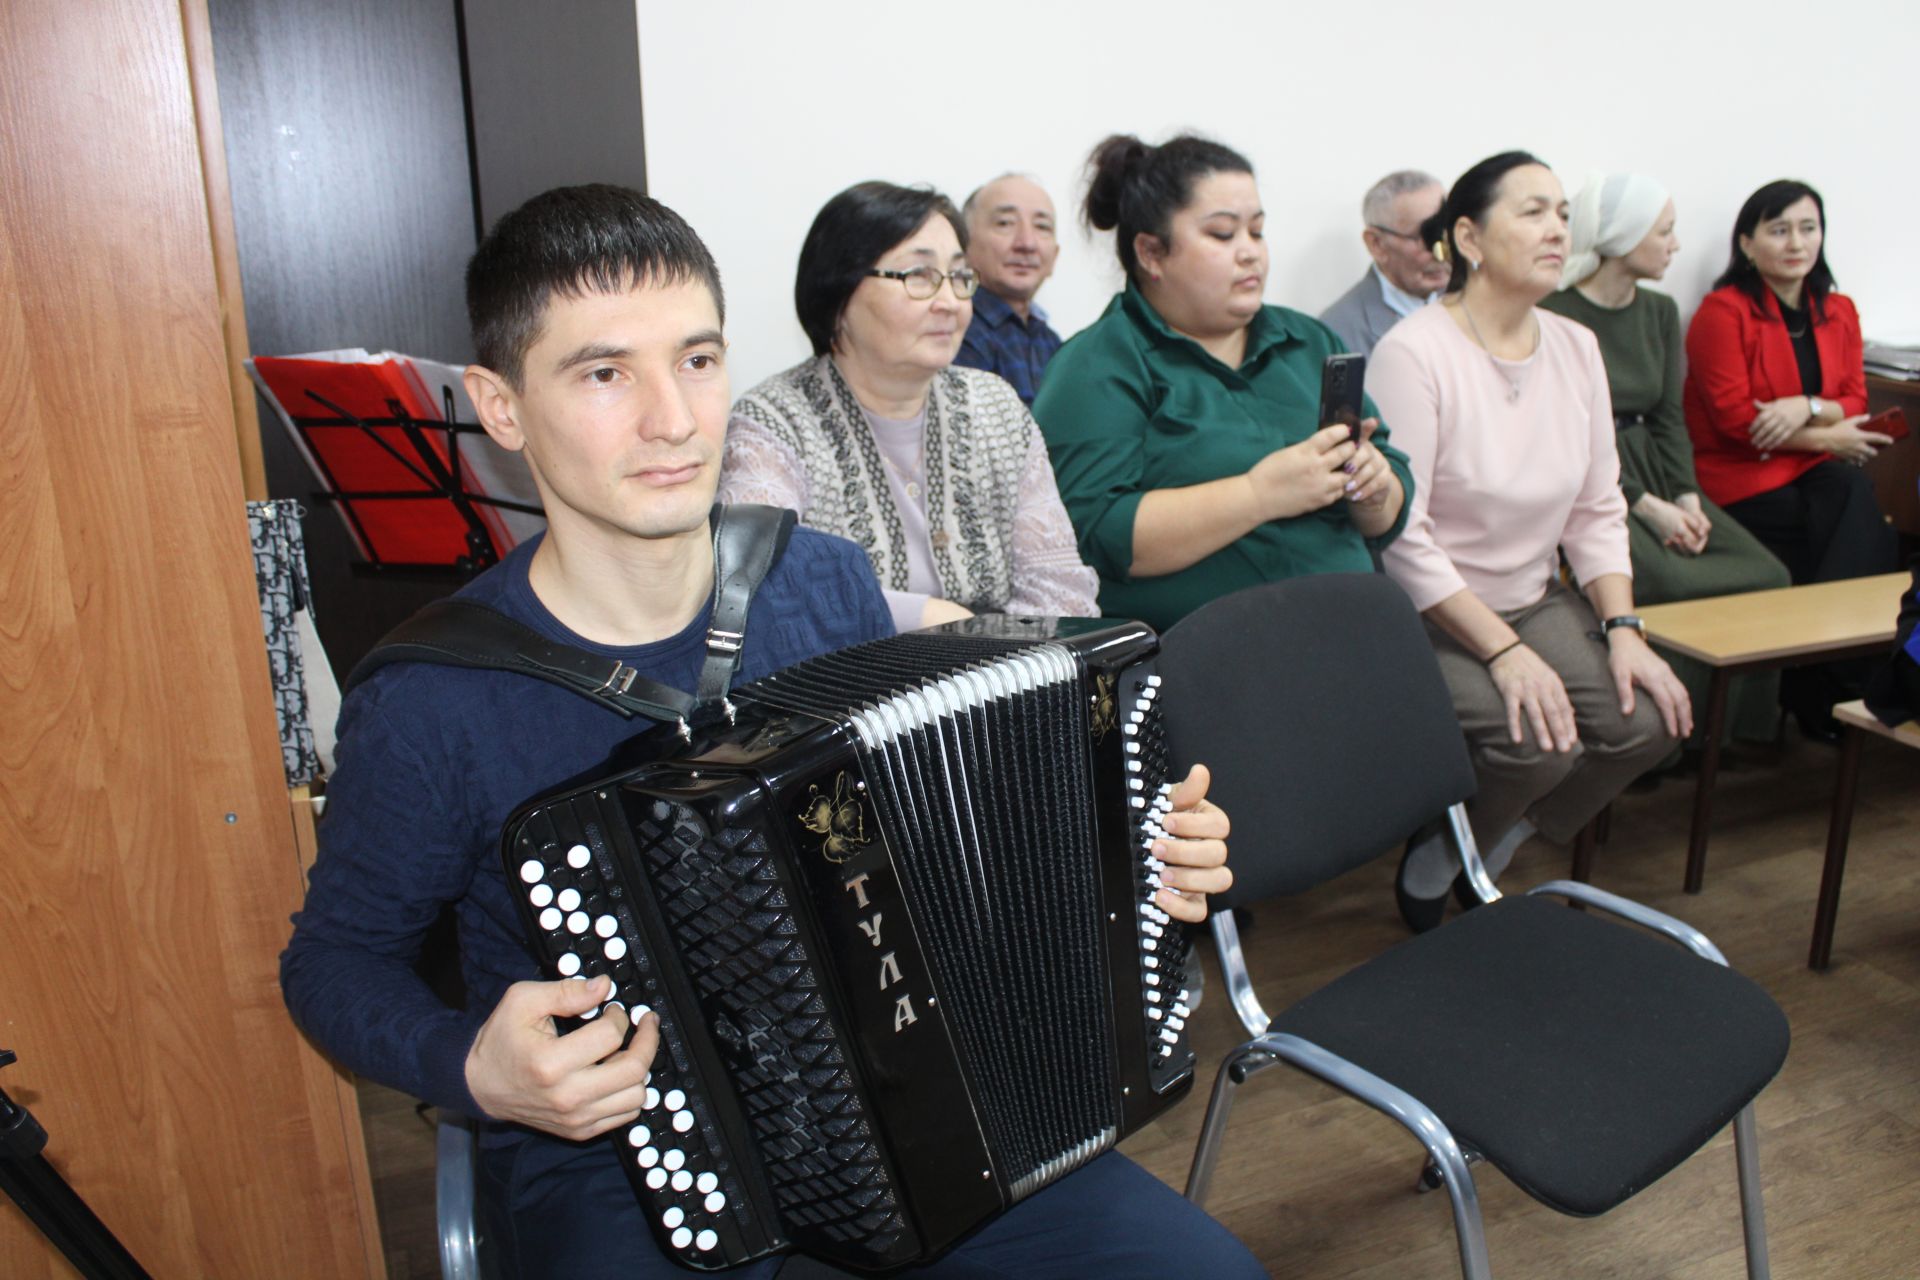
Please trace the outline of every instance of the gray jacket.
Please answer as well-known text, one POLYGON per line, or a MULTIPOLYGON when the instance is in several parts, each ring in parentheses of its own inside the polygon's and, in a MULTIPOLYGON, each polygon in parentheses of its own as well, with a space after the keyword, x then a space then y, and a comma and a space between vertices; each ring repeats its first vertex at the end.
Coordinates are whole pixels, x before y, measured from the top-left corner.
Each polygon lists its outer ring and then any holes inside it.
POLYGON ((1318 317, 1340 337, 1350 351, 1370 356, 1373 348, 1388 329, 1402 317, 1387 304, 1382 295, 1379 277, 1370 267, 1361 279, 1318 317))

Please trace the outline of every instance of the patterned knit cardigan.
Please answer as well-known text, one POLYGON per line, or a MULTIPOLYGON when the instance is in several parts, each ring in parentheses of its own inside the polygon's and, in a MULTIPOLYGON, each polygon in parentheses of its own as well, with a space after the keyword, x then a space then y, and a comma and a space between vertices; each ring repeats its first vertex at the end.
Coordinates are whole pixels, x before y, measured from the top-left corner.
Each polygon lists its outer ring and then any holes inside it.
MULTIPOLYGON (((1002 612, 1013 593, 1012 556, 1020 481, 1037 426, 1010 386, 997 376, 951 366, 935 375, 927 402, 925 432, 925 485, 934 567, 945 596, 977 612, 1002 612)), ((822 355, 759 383, 732 410, 793 450, 806 471, 811 500, 804 524, 846 538, 866 548, 883 586, 906 591, 909 570, 904 533, 879 452, 858 401, 830 359, 822 355)))

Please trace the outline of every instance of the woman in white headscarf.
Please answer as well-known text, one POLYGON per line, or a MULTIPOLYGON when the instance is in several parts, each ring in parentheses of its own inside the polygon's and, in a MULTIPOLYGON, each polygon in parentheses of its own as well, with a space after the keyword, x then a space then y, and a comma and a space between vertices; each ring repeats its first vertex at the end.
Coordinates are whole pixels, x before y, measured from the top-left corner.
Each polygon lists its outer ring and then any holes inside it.
MULTIPOLYGON (((1641 174, 1593 175, 1571 202, 1571 251, 1564 267, 1560 292, 1539 305, 1589 327, 1598 338, 1612 397, 1622 488, 1630 510, 1629 539, 1635 602, 1647 604, 1788 586, 1788 570, 1761 543, 1699 492, 1682 406, 1684 337, 1675 303, 1667 295, 1640 287, 1663 276, 1677 248, 1674 205, 1663 185, 1641 174)), ((1733 737, 1770 740, 1775 730, 1778 676, 1764 673, 1734 680, 1729 692, 1727 727, 1733 737)), ((1672 663, 1700 710, 1706 707, 1710 673, 1703 665, 1675 658, 1672 663)))

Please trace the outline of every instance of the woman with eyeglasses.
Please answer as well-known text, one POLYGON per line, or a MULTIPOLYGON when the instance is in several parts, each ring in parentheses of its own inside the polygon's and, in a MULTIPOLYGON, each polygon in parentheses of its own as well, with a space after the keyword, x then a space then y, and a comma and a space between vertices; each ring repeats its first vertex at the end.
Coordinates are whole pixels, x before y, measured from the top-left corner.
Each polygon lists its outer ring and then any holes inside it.
MULTIPOLYGON (((1453 272, 1444 298, 1394 325, 1376 348, 1366 383, 1413 460, 1416 488, 1406 534, 1386 551, 1383 564, 1422 613, 1473 759, 1477 788, 1467 814, 1490 873, 1497 875, 1534 831, 1565 844, 1627 785, 1691 733, 1691 703, 1681 683, 1649 645, 1634 607, 1632 567, 1607 373, 1593 332, 1537 306, 1557 288, 1569 250, 1568 205, 1556 175, 1533 155, 1515 151, 1489 157, 1464 173, 1422 231, 1453 272), (1579 590, 1559 578, 1562 552, 1579 590)), ((1450 884, 1469 906, 1457 860, 1437 827, 1410 840, 1395 889, 1401 914, 1415 932, 1440 924, 1450 884)))
MULTIPOLYGON (((1663 184, 1641 174, 1593 175, 1571 201, 1571 248, 1558 290, 1539 305, 1588 327, 1598 340, 1610 390, 1637 605, 1645 605, 1783 587, 1790 583, 1787 570, 1763 545, 1701 492, 1682 410, 1683 332, 1674 299, 1641 285, 1661 280, 1678 248, 1675 206, 1663 184)), ((1777 725, 1778 673, 1760 672, 1734 677, 1727 694, 1726 736, 1753 741, 1771 740, 1777 725)), ((1667 661, 1686 686, 1695 709, 1705 709, 1713 671, 1703 663, 1673 655, 1667 661)))
POLYGON ((719 500, 765 503, 794 509, 806 525, 853 540, 867 551, 900 631, 984 612, 1090 616, 1096 613, 1094 575, 1080 560, 1040 433, 1012 387, 996 375, 952 365, 969 324, 977 277, 966 263, 964 221, 947 197, 929 190, 865 181, 835 195, 818 213, 801 248, 795 286, 796 310, 815 357, 760 383, 736 402, 729 428, 719 500))
POLYGON ((1157 147, 1117 134, 1093 150, 1083 216, 1094 229, 1112 230, 1127 284, 1100 318, 1056 353, 1034 405, 1084 557, 1099 572, 1102 611, 1167 627, 1209 600, 1249 586, 1310 573, 1374 571, 1371 552, 1399 535, 1412 476, 1369 409, 1358 445, 1348 427, 1318 421, 1322 362, 1346 349, 1334 332, 1308 315, 1263 303, 1268 270, 1265 215, 1249 161, 1232 149, 1202 138, 1180 135, 1157 147))
MULTIPOLYGON (((1818 192, 1803 182, 1781 179, 1760 188, 1743 204, 1732 231, 1730 262, 1696 312, 1688 330, 1684 409, 1702 489, 1785 564, 1795 585, 1891 572, 1897 564, 1897 538, 1883 520, 1872 486, 1859 469, 1892 439, 1864 428, 1867 405, 1861 325, 1853 301, 1838 292, 1824 252, 1824 205, 1818 192)), ((1852 662, 1793 668, 1782 674, 1781 698, 1808 737, 1832 743, 1840 737, 1830 707, 1859 695, 1867 664, 1852 662)))

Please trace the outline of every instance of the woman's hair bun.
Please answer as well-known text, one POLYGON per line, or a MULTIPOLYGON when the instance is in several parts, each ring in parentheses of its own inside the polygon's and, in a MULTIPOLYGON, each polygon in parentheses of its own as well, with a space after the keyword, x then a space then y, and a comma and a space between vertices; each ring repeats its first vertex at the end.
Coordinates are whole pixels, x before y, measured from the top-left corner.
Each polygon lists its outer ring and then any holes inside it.
POLYGON ((1120 203, 1129 179, 1149 159, 1152 149, 1135 135, 1115 134, 1105 139, 1095 147, 1089 158, 1089 185, 1084 207, 1085 220, 1096 230, 1105 231, 1116 228, 1121 217, 1120 203))

